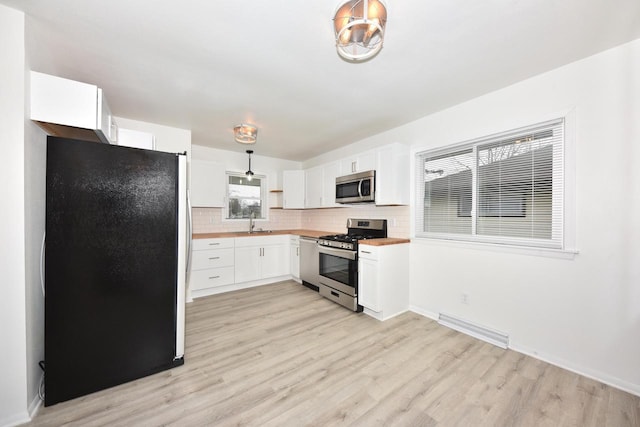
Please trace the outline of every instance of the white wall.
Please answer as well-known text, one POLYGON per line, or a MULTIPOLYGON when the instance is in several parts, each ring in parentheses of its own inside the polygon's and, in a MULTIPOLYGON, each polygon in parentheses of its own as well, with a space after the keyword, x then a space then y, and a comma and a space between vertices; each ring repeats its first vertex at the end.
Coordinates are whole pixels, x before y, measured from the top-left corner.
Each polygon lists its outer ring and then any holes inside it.
POLYGON ((386 138, 413 143, 414 152, 470 139, 538 122, 559 112, 571 110, 575 120, 575 174, 575 197, 576 211, 574 219, 578 254, 572 260, 494 251, 454 243, 444 244, 414 239, 411 249, 411 304, 414 310, 433 316, 445 312, 508 333, 513 348, 640 395, 640 177, 640 40, 627 44, 421 119, 387 133, 386 138), (461 293, 469 294, 469 304, 461 304, 461 293))
MULTIPOLYGON (((301 169, 301 163, 299 162, 269 157, 259 155, 259 145, 247 148, 256 151, 251 157, 252 161, 252 170, 257 174, 266 175, 268 180, 268 189, 282 189, 282 170, 296 170, 301 169)), ((227 170, 239 172, 245 172, 248 168, 248 155, 245 153, 211 148, 197 145, 192 145, 193 159, 214 161, 224 164, 227 170)))
MULTIPOLYGON (((40 273, 42 240, 45 227, 46 165, 46 134, 42 129, 29 119, 29 79, 27 73, 25 79, 27 83, 25 90, 25 139, 24 143, 25 153, 25 252, 26 274, 25 287, 26 299, 27 381, 28 413, 33 416, 40 403, 38 392, 43 373, 38 364, 39 361, 44 360, 44 298, 40 273)), ((27 42, 27 53, 29 47, 27 42)))
POLYGON ((0 341, 2 345, 0 364, 0 425, 8 425, 28 421, 27 402, 27 360, 25 312, 25 188, 24 115, 25 58, 24 33, 24 14, 0 5, 0 81, 2 97, 0 95, 0 127, 2 134, 0 145, 5 161, 0 171, 0 198, 4 207, 0 210, 0 271, 2 275, 0 290, 0 341))

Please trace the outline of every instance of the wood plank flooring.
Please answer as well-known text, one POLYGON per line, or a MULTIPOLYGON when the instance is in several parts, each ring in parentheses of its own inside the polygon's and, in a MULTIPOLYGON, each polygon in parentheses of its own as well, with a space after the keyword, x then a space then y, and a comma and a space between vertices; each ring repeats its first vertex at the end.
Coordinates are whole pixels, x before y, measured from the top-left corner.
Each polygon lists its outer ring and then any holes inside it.
POLYGON ((94 394, 42 409, 29 425, 42 426, 420 426, 640 426, 640 398, 510 350, 504 350, 449 329, 417 314, 407 313, 382 323, 363 314, 354 314, 294 282, 287 282, 202 298, 187 306, 186 365, 94 394))

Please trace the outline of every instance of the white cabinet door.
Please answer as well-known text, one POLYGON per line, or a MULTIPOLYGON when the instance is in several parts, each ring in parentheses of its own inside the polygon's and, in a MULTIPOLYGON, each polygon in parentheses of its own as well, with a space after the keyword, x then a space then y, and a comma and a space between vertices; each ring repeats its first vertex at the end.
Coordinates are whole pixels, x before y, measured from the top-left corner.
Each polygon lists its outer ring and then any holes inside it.
POLYGON ((323 166, 318 166, 305 170, 305 208, 318 208, 323 206, 322 200, 323 198, 323 166))
POLYGON ((261 279, 287 275, 290 274, 290 261, 289 244, 283 245, 265 246, 262 248, 261 271, 261 279))
POLYGON ((330 163, 323 165, 323 188, 322 207, 330 207, 343 206, 336 203, 335 198, 336 178, 341 175, 341 165, 339 161, 330 163))
POLYGON ((193 207, 225 207, 226 179, 225 166, 221 163, 193 159, 191 163, 191 202, 193 207))
POLYGON ((359 304, 376 312, 381 311, 380 302, 380 292, 378 280, 378 261, 360 258, 359 261, 359 283, 358 296, 359 304))
POLYGON ((290 250, 290 272, 293 277, 300 280, 300 249, 299 238, 295 237, 297 238, 292 237, 291 241, 290 250))
POLYGON ((366 152, 360 154, 356 156, 349 157, 341 160, 341 172, 345 175, 365 171, 372 170, 376 170, 376 152, 375 150, 366 152))
POLYGON ((407 146, 398 143, 394 143, 380 148, 377 151, 376 184, 376 205, 408 205, 410 197, 410 173, 409 150, 407 146))
POLYGON ((240 283, 261 279, 262 252, 262 248, 258 246, 250 246, 246 247, 235 247, 235 282, 240 283))
POLYGON ((291 170, 289 171, 283 171, 283 209, 303 209, 305 206, 305 170, 291 170))

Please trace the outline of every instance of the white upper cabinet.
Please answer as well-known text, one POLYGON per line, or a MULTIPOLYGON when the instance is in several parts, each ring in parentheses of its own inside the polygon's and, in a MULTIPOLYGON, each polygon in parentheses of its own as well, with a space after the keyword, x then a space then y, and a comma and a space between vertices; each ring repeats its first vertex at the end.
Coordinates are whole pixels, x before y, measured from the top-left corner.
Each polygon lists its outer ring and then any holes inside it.
POLYGON ((376 150, 366 152, 362 153, 356 156, 351 156, 347 158, 341 160, 341 174, 346 175, 376 169, 376 150))
POLYGON ((305 208, 319 208, 323 206, 322 200, 323 198, 323 166, 318 166, 305 170, 305 208))
POLYGON ((376 150, 377 162, 376 169, 376 196, 375 194, 376 205, 408 205, 410 197, 410 173, 409 150, 407 146, 398 143, 394 143, 381 147, 376 150))
POLYGON ((193 159, 191 163, 191 199, 192 207, 225 207, 226 179, 225 166, 221 163, 193 159))
POLYGON ((289 170, 287 171, 283 171, 283 209, 303 209, 305 206, 305 170, 289 170))
POLYGON ((36 122, 51 135, 110 143, 115 143, 117 139, 117 128, 109 107, 102 90, 96 86, 32 71, 31 76, 31 85, 30 118, 36 122))
POLYGON ((338 207, 343 206, 335 202, 335 196, 336 178, 341 175, 341 162, 339 161, 326 164, 323 167, 324 176, 323 181, 323 195, 322 199, 323 203, 323 207, 338 207))

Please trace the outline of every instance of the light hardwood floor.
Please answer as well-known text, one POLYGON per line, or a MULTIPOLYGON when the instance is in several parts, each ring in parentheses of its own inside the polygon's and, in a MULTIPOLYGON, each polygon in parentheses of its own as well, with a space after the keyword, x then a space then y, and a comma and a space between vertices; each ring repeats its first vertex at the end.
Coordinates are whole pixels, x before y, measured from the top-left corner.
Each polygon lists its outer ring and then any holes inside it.
POLYGON ((417 314, 407 313, 382 323, 363 314, 354 314, 294 282, 289 281, 271 285, 202 298, 187 306, 186 362, 184 366, 41 410, 29 425, 38 426, 76 425, 81 426, 236 426, 331 426, 335 425, 386 426, 640 426, 640 398, 513 351, 504 350, 449 329, 417 314))

